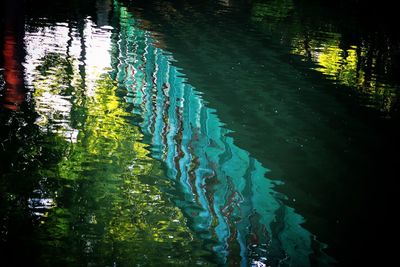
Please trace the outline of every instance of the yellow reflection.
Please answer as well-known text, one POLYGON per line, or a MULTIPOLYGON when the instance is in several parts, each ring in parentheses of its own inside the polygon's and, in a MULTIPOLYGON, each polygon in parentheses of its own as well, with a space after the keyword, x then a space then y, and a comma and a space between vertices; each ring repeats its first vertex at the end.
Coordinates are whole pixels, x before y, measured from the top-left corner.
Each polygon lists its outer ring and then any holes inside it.
MULTIPOLYGON (((162 173, 158 162, 147 156, 149 152, 144 144, 140 141, 143 137, 138 128, 127 122, 125 118, 129 115, 125 110, 116 92, 117 87, 108 75, 103 75, 96 83, 94 94, 87 103, 87 111, 85 135, 77 145, 84 145, 78 154, 85 155, 86 159, 110 159, 109 165, 106 161, 98 166, 106 165, 115 166, 115 169, 105 171, 108 179, 113 179, 124 182, 119 187, 119 196, 108 195, 107 199, 111 202, 110 210, 113 214, 109 219, 106 238, 107 242, 145 240, 152 242, 168 242, 171 228, 180 233, 192 235, 184 223, 183 214, 175 207, 166 203, 161 191, 157 187, 148 185, 140 182, 139 178, 143 176, 160 177, 162 173), (173 218, 174 222, 169 219, 173 218)), ((64 163, 62 167, 68 175, 79 166, 68 165, 64 163)), ((79 159, 69 162, 78 165, 83 164, 79 159)), ((181 238, 178 242, 188 242, 181 238)))
MULTIPOLYGON (((157 244, 162 243, 162 247, 170 244, 171 249, 178 244, 189 249, 193 241, 193 234, 186 224, 183 213, 169 201, 159 187, 169 183, 157 178, 156 185, 151 177, 163 177, 163 170, 159 162, 150 158, 146 145, 141 142, 143 136, 138 127, 126 120, 132 115, 126 111, 125 104, 116 93, 117 88, 115 83, 107 73, 110 63, 111 34, 105 30, 94 27, 93 21, 87 20, 82 38, 73 34, 74 30, 64 25, 51 28, 45 27, 35 33, 27 33, 27 56, 30 60, 25 67, 30 70, 27 79, 28 83, 33 89, 32 95, 39 118, 37 123, 43 131, 49 131, 56 134, 58 138, 54 145, 65 147, 65 153, 57 166, 57 177, 75 190, 81 190, 76 205, 77 209, 60 206, 48 212, 44 229, 53 239, 50 243, 55 244, 69 235, 68 231, 76 220, 87 225, 81 231, 80 236, 85 236, 85 229, 90 229, 89 225, 101 225, 102 229, 97 241, 110 246, 120 245, 122 253, 136 257, 131 251, 139 251, 157 253, 157 244), (88 217, 83 222, 79 210, 88 217), (90 181, 90 187, 84 187, 86 181, 90 181), (150 184, 143 182, 142 179, 150 179, 150 184)), ((189 257, 184 265, 190 265, 189 257)))
POLYGON ((374 65, 377 60, 376 55, 367 53, 367 48, 362 45, 360 46, 353 45, 346 49, 340 48, 341 35, 337 34, 331 34, 330 38, 325 40, 310 40, 301 37, 292 39, 292 53, 303 56, 311 60, 317 64, 316 70, 338 83, 354 88, 360 93, 367 96, 368 99, 365 105, 379 110, 385 113, 390 113, 394 106, 396 96, 394 87, 377 80, 378 74, 374 73, 374 65), (373 73, 366 76, 366 69, 373 73), (367 62, 372 62, 368 66, 367 62))

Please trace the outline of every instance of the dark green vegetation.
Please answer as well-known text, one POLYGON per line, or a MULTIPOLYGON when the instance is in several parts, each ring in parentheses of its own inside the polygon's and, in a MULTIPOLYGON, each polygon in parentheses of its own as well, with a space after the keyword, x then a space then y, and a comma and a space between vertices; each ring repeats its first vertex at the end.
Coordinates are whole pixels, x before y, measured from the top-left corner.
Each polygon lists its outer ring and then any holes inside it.
POLYGON ((398 192, 395 183, 398 149, 400 44, 392 9, 386 5, 373 7, 359 1, 316 1, 296 0, 110 1, 6 1, 2 3, 0 81, 0 266, 110 266, 187 266, 192 265, 269 266, 381 266, 390 262, 395 248, 384 241, 387 235, 396 239, 397 233, 392 213, 397 209, 395 197, 398 192), (377 11, 387 13, 383 21, 372 15, 377 11))

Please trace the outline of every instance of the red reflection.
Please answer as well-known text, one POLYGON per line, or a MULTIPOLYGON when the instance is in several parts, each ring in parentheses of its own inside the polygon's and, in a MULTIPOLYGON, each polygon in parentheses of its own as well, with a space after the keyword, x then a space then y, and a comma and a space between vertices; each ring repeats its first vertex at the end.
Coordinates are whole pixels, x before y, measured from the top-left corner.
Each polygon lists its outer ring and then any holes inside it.
POLYGON ((4 79, 6 83, 5 91, 4 96, 2 103, 3 107, 13 110, 18 110, 20 104, 24 101, 25 97, 23 86, 23 79, 22 66, 18 61, 16 45, 16 40, 15 36, 9 35, 10 36, 5 36, 3 53, 4 59, 4 79))
POLYGON ((18 38, 18 32, 19 28, 23 27, 23 16, 17 12, 21 12, 17 3, 21 1, 16 1, 13 3, 9 3, 12 1, 6 1, 5 17, 6 21, 4 31, 4 36, 3 51, 2 51, 4 63, 4 72, 5 88, 2 99, 0 104, 5 108, 13 110, 18 110, 20 105, 22 104, 25 99, 25 94, 23 86, 24 85, 23 76, 23 68, 21 62, 22 57, 20 51, 22 47, 22 38, 18 38))

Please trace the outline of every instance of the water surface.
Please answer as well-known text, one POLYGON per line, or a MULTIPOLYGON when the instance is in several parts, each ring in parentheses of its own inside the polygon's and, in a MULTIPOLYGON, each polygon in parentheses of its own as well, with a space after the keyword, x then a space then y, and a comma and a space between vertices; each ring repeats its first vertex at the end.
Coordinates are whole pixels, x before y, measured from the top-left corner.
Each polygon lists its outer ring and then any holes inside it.
POLYGON ((307 1, 128 1, 94 0, 83 3, 72 1, 42 1, 40 6, 30 1, 5 1, 1 32, 0 199, 1 252, 6 266, 14 266, 26 261, 32 266, 344 266, 363 263, 368 255, 369 263, 389 261, 386 255, 393 249, 379 245, 387 234, 396 235, 388 213, 394 208, 395 187, 392 175, 396 161, 389 153, 397 151, 399 43, 389 21, 367 24, 363 18, 369 14, 369 9, 347 14, 342 7, 323 6, 307 1))

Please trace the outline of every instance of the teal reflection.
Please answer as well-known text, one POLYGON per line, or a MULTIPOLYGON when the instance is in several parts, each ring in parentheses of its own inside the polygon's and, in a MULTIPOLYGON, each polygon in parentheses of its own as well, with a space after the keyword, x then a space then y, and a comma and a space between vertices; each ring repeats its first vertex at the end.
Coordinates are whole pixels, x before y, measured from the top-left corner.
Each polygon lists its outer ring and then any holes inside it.
POLYGON ((214 109, 207 107, 199 91, 189 84, 181 71, 173 64, 174 60, 171 54, 156 46, 157 41, 151 33, 140 28, 139 24, 126 8, 116 5, 115 9, 119 12, 119 34, 114 52, 118 53, 116 78, 120 87, 126 88, 128 92, 126 100, 134 106, 133 112, 143 119, 139 124, 147 142, 151 145, 151 157, 163 161, 167 169, 168 178, 176 182, 183 194, 173 200, 185 213, 191 228, 204 240, 204 245, 217 255, 219 263, 226 265, 257 266, 310 266, 312 261, 324 265, 329 265, 334 261, 322 251, 324 245, 317 241, 315 236, 302 227, 304 218, 282 202, 285 197, 276 192, 274 188, 278 183, 265 177, 268 171, 260 162, 250 156, 248 152, 236 146, 233 139, 218 117, 214 109))

